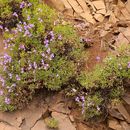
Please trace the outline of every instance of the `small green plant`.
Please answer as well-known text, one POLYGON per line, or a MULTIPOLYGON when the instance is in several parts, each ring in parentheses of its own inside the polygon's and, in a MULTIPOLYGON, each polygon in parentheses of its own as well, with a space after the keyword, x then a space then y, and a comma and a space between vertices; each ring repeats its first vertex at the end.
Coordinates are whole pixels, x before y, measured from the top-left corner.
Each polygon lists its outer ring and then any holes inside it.
MULTIPOLYGON (((11 28, 9 32, 8 28, 4 33, 4 39, 5 49, 7 49, 8 53, 6 53, 1 57, 0 62, 0 80, 2 84, 1 91, 0 110, 13 110, 19 108, 21 108, 31 100, 37 89, 44 88, 55 91, 60 90, 64 84, 69 81, 73 77, 77 77, 80 63, 81 59, 82 61, 81 55, 84 49, 82 44, 80 44, 79 40, 73 26, 69 25, 62 25, 60 21, 56 24, 54 23, 57 19, 57 15, 55 11, 44 4, 38 2, 38 0, 30 0, 21 2, 19 8, 22 8, 21 12, 22 20, 18 20, 16 27, 11 28)), ((15 14, 16 17, 19 14, 15 13, 15 14)))
POLYGON ((91 72, 82 72, 77 79, 80 89, 77 89, 75 86, 75 94, 73 94, 73 96, 75 95, 75 99, 78 104, 82 107, 82 111, 83 115, 86 120, 93 119, 96 117, 98 117, 104 114, 105 116, 106 112, 107 106, 109 103, 113 103, 112 104, 120 100, 125 91, 125 89, 124 85, 126 80, 129 79, 130 79, 130 47, 129 45, 127 46, 122 46, 117 50, 118 54, 119 55, 109 54, 107 58, 105 58, 103 64, 97 65, 93 71, 91 72))
POLYGON ((52 129, 57 129, 58 127, 58 121, 54 118, 47 118, 45 121, 45 122, 47 126, 48 127, 52 129))

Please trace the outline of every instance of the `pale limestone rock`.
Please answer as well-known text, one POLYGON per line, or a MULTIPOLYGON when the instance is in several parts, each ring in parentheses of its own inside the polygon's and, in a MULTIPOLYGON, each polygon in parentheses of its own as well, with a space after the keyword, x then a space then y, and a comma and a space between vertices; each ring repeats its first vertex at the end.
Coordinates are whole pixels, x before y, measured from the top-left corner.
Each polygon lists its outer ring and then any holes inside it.
POLYGON ((108 124, 109 128, 113 129, 114 130, 122 130, 122 127, 116 119, 110 119, 109 121, 108 119, 108 124))
POLYGON ((130 125, 124 121, 121 121, 120 123, 123 129, 121 130, 130 130, 130 125))
MULTIPOLYGON (((123 8, 122 7, 121 12, 125 18, 125 20, 130 20, 130 14, 126 8, 123 8)), ((130 8, 130 7, 129 6, 129 8, 130 8)))
POLYGON ((82 123, 78 123, 77 126, 77 130, 93 130, 93 128, 91 128, 86 125, 82 123))
POLYGON ((128 41, 130 42, 130 27, 129 27, 127 28, 126 29, 126 30, 122 32, 128 41))
POLYGON ((52 112, 52 117, 56 119, 59 123, 59 128, 58 126, 59 130, 76 130, 75 126, 70 122, 72 121, 70 121, 68 116, 60 113, 54 112, 52 112))
POLYGON ((73 16, 73 12, 74 12, 72 8, 68 2, 67 0, 61 0, 63 3, 65 7, 64 11, 62 12, 66 15, 73 16))
POLYGON ((35 101, 31 103, 30 106, 29 106, 26 108, 22 110, 20 110, 13 112, 0 112, 0 120, 4 122, 6 122, 13 126, 17 128, 19 128, 19 125, 22 129, 23 130, 29 130, 36 122, 38 120, 46 113, 48 108, 46 104, 42 105, 43 104, 38 103, 38 101, 35 101), (22 125, 23 120, 27 123, 23 124, 22 125))
POLYGON ((124 36, 121 32, 118 36, 118 39, 117 37, 115 45, 118 47, 120 47, 122 45, 128 45, 129 43, 129 42, 124 36))
POLYGON ((122 103, 121 103, 117 105, 117 108, 118 110, 126 120, 129 124, 130 122, 130 115, 129 114, 122 103))
POLYGON ((68 2, 75 11, 75 12, 79 14, 83 12, 83 10, 79 4, 78 5, 77 1, 73 0, 67 0, 68 2))
POLYGON ((65 8, 63 2, 60 0, 43 0, 45 3, 54 8, 60 11, 63 11, 65 8))
POLYGON ((130 12, 130 0, 127 0, 126 7, 129 12, 130 12))
POLYGON ((109 23, 115 24, 118 20, 115 16, 114 13, 111 13, 109 19, 109 23))
POLYGON ((101 14, 95 14, 94 17, 98 22, 103 22, 104 18, 105 17, 101 14))
POLYGON ((94 1, 92 2, 95 7, 97 10, 104 9, 105 9, 105 6, 104 1, 100 0, 96 1, 94 1))
POLYGON ((94 13, 95 11, 96 13, 96 9, 92 2, 88 0, 85 0, 88 5, 91 6, 91 7, 94 13))
POLYGON ((85 1, 86 0, 77 0, 80 5, 82 8, 84 12, 86 12, 90 13, 90 10, 88 6, 85 1))
POLYGON ((56 104, 55 104, 51 106, 50 106, 49 110, 51 111, 55 111, 60 113, 69 114, 70 112, 70 111, 67 107, 67 105, 66 107, 64 103, 58 103, 56 104))
POLYGON ((110 108, 109 110, 109 114, 113 117, 121 120, 125 120, 124 119, 120 112, 113 108, 110 108))
POLYGON ((80 16, 87 20, 89 22, 93 24, 96 23, 96 22, 91 14, 86 13, 82 13, 81 15, 80 13, 80 16))
POLYGON ((106 13, 106 9, 99 9, 101 10, 97 10, 96 13, 99 14, 105 15, 106 13))
POLYGON ((6 124, 2 122, 0 124, 0 130, 20 130, 18 129, 17 129, 14 127, 6 124))
POLYGON ((129 94, 125 94, 122 98, 129 106, 130 104, 130 95, 129 94))
POLYGON ((44 121, 45 120, 39 120, 35 125, 35 126, 30 129, 32 130, 49 130, 46 125, 44 121))

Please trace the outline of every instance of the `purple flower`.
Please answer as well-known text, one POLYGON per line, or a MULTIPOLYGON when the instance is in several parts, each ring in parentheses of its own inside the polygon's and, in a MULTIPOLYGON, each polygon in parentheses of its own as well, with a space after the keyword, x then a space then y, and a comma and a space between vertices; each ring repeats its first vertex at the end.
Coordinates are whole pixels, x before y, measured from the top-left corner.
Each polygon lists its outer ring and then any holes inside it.
POLYGON ((1 25, 0 24, 0 29, 3 30, 3 26, 1 25))
POLYGON ((18 17, 18 14, 15 12, 14 11, 13 16, 18 17))
POLYGON ((33 63, 34 69, 37 69, 37 63, 35 62, 33 63))
POLYGON ((128 62, 127 68, 130 69, 130 62, 128 62))
POLYGON ((26 4, 23 0, 20 4, 20 8, 24 8, 26 5, 26 4))
POLYGON ((33 69, 32 68, 32 64, 30 62, 28 69, 29 70, 33 69))
POLYGON ((16 87, 16 83, 14 83, 10 86, 12 87, 16 87))
POLYGON ((23 50, 21 49, 25 50, 25 46, 22 44, 19 45, 19 49, 23 50))
POLYGON ((10 72, 8 75, 11 80, 12 78, 12 74, 10 72))
POLYGON ((49 66, 48 64, 44 64, 44 69, 47 70, 49 66))
POLYGON ((28 27, 30 29, 34 27, 34 24, 29 24, 28 27))
POLYGON ((7 98, 5 98, 5 103, 9 105, 11 103, 10 98, 5 97, 7 98))
POLYGON ((30 3, 28 3, 28 7, 32 6, 32 4, 30 3))
POLYGON ((97 62, 98 61, 101 59, 98 55, 96 58, 97 62))
POLYGON ((43 58, 45 56, 44 52, 41 54, 43 58))
POLYGON ((76 97, 75 100, 77 102, 81 101, 80 100, 79 97, 76 97))
POLYGON ((19 81, 21 80, 19 76, 17 74, 16 76, 16 80, 19 81))
POLYGON ((46 52, 49 54, 50 54, 50 48, 48 48, 46 52))
POLYGON ((44 60, 42 58, 41 62, 43 66, 44 64, 44 60))
POLYGON ((45 47, 48 48, 49 44, 46 44, 45 47))
POLYGON ((9 30, 6 26, 5 28, 5 32, 9 32, 9 30))
POLYGON ((51 59, 54 58, 54 54, 53 53, 50 55, 51 59))
POLYGON ((58 37, 58 40, 62 40, 62 36, 60 34, 58 37))
POLYGON ((24 34, 24 36, 27 36, 28 35, 29 37, 30 33, 27 29, 24 34))
POLYGON ((49 42, 49 40, 45 39, 44 44, 48 44, 49 42))
POLYGON ((12 60, 11 56, 9 56, 6 52, 3 57, 4 58, 4 62, 5 66, 6 64, 11 62, 12 60))
POLYGON ((24 73, 24 68, 21 68, 21 73, 24 73))
POLYGON ((3 91, 1 89, 0 91, 0 96, 4 95, 3 94, 3 91))
POLYGON ((37 19, 41 22, 39 23, 41 23, 44 21, 40 18, 37 19))
POLYGON ((83 96, 81 96, 81 99, 84 103, 85 101, 85 97, 83 96))
POLYGON ((29 16, 28 15, 27 20, 30 20, 32 18, 29 16))

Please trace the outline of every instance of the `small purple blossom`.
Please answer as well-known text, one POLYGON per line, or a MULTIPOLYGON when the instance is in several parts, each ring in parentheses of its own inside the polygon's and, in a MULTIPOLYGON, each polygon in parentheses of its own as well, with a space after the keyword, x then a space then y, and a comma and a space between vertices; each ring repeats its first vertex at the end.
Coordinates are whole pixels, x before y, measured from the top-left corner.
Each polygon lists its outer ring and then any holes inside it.
POLYGON ((16 80, 19 81, 21 80, 19 76, 17 74, 16 76, 16 80))
POLYGON ((31 18, 29 15, 27 18, 28 22, 31 18))
POLYGON ((13 16, 18 17, 18 14, 15 12, 14 11, 13 16))
POLYGON ((33 69, 32 68, 32 64, 30 62, 28 69, 29 70, 33 69))
POLYGON ((12 74, 10 72, 8 75, 11 80, 12 78, 12 74))
POLYGON ((62 36, 60 35, 58 35, 58 40, 62 40, 62 36))
POLYGON ((37 63, 35 61, 33 64, 34 69, 37 69, 37 63))
POLYGON ((21 73, 24 73, 24 68, 21 68, 21 73))
POLYGON ((80 101, 79 97, 76 97, 75 100, 76 102, 80 102, 80 101))
POLYGON ((45 57, 44 51, 41 55, 43 56, 41 57, 45 57))
POLYGON ((44 44, 48 44, 49 42, 49 40, 45 39, 44 44))
POLYGON ((128 62, 127 68, 130 69, 130 62, 128 62))
POLYGON ((100 56, 97 56, 96 59, 98 61, 101 59, 100 56))
POLYGON ((37 19, 41 22, 39 23, 41 23, 44 21, 40 18, 37 19))
POLYGON ((3 26, 1 25, 0 24, 0 29, 3 30, 3 26))
POLYGON ((32 6, 32 3, 28 3, 28 7, 32 6))
POLYGON ((25 46, 22 44, 20 44, 19 47, 20 48, 18 49, 25 50, 25 46))
POLYGON ((82 102, 85 102, 85 97, 83 96, 79 97, 81 98, 82 102))
POLYGON ((3 91, 1 89, 0 91, 0 96, 4 95, 3 94, 3 91))
POLYGON ((9 30, 6 26, 5 28, 5 32, 9 32, 9 30))
POLYGON ((26 4, 23 0, 20 4, 20 7, 21 9, 25 7, 26 5, 26 4))
POLYGON ((44 69, 47 70, 49 66, 49 64, 44 64, 44 69))
POLYGON ((48 48, 46 52, 49 54, 50 54, 50 48, 48 48))
POLYGON ((10 98, 6 97, 5 99, 5 103, 9 105, 11 103, 10 98))
POLYGON ((4 58, 4 62, 5 66, 6 64, 11 62, 12 60, 11 56, 9 56, 6 52, 3 57, 4 58))

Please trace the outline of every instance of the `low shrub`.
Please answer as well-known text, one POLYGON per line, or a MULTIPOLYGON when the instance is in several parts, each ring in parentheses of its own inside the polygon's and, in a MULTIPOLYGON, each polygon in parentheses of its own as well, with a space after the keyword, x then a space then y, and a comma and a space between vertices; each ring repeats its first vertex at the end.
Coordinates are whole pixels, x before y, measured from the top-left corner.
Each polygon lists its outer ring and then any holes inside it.
POLYGON ((82 107, 82 112, 85 120, 98 119, 98 117, 104 116, 107 115, 107 105, 110 103, 114 104, 118 102, 116 101, 120 101, 121 98, 125 91, 126 90, 125 85, 126 80, 130 79, 130 47, 129 45, 127 46, 122 46, 117 50, 118 54, 119 55, 110 54, 104 59, 103 64, 97 65, 93 71, 91 72, 82 72, 77 79, 76 85, 72 85, 74 86, 70 88, 73 90, 69 91, 69 95, 75 96, 75 99, 78 104, 82 107))
POLYGON ((55 11, 51 9, 46 5, 38 2, 38 0, 28 0, 29 7, 27 6, 26 1, 22 1, 22 5, 21 16, 23 17, 21 21, 19 20, 15 27, 9 30, 7 28, 4 34, 4 39, 5 37, 4 43, 8 53, 4 54, 1 58, 1 72, 0 79, 2 86, 0 89, 0 109, 5 111, 8 110, 13 110, 19 108, 21 108, 31 100, 33 95, 37 89, 44 88, 51 90, 59 90, 67 82, 73 77, 76 77, 79 69, 82 53, 84 49, 77 36, 75 31, 71 25, 62 25, 59 19, 57 23, 57 15, 55 11))
POLYGON ((49 118, 45 119, 45 122, 47 126, 48 127, 52 129, 57 129, 58 127, 58 121, 54 118, 49 118))

